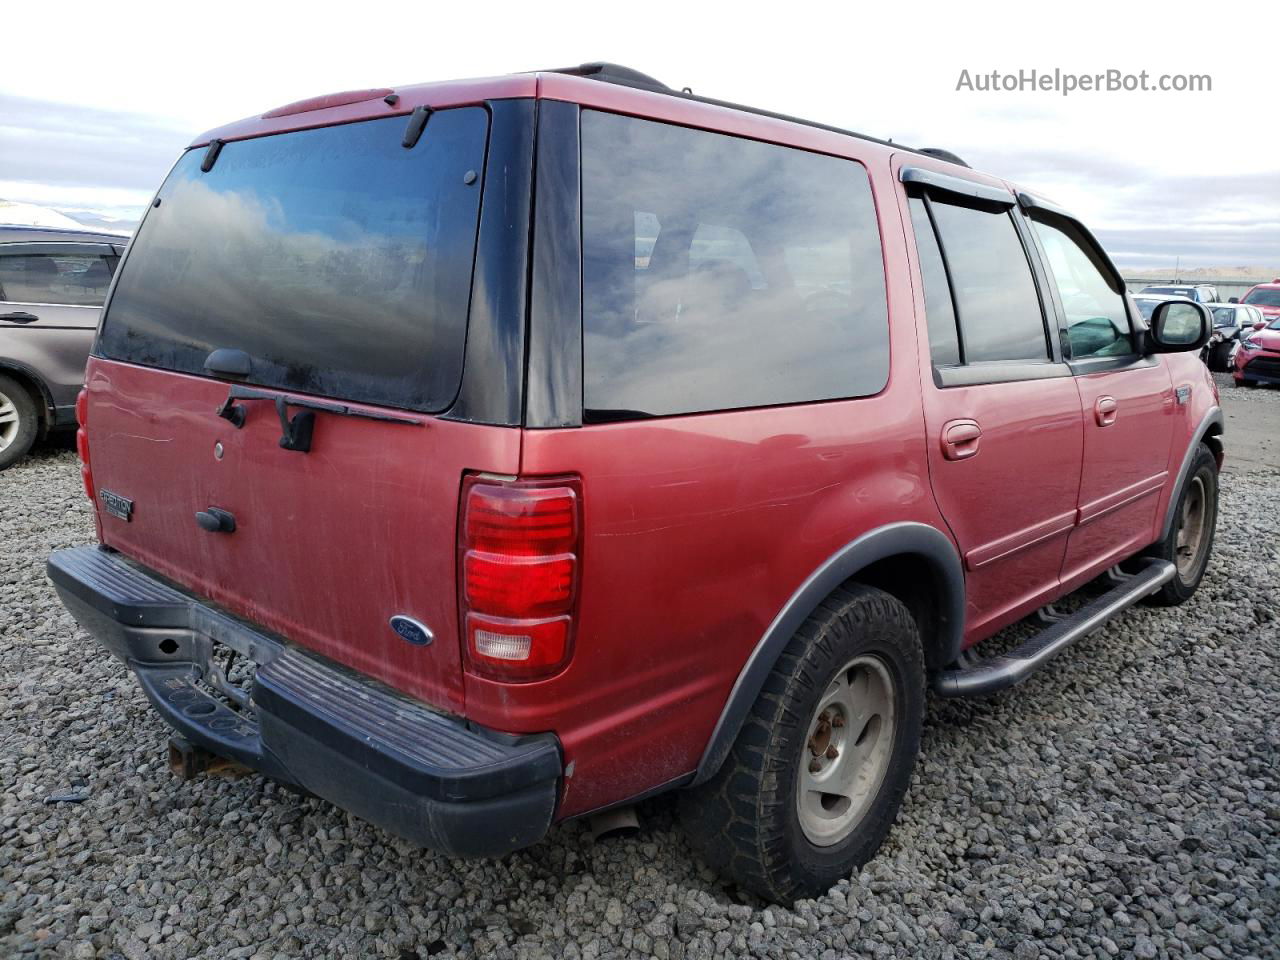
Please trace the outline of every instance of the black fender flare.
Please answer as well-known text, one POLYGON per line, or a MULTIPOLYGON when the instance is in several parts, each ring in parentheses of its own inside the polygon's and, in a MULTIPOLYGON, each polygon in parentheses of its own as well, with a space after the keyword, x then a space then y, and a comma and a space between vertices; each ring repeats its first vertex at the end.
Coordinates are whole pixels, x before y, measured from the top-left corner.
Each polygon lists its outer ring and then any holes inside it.
POLYGON ((1221 435, 1225 429, 1224 416, 1220 406, 1215 405, 1206 412, 1198 425, 1186 450, 1171 493, 1164 520, 1157 542, 1162 542, 1168 538, 1173 527, 1179 496, 1190 470, 1199 447, 1212 430, 1215 437, 1221 435))
POLYGON ((898 522, 872 529, 842 547, 819 566, 792 595, 777 614, 742 667, 699 762, 692 786, 709 780, 722 765, 770 671, 800 625, 835 588, 875 562, 896 556, 913 555, 922 558, 932 569, 943 594, 938 599, 938 621, 942 636, 935 638, 943 650, 939 662, 948 663, 960 656, 963 633, 965 602, 963 567, 957 550, 949 537, 937 528, 920 522, 898 522))

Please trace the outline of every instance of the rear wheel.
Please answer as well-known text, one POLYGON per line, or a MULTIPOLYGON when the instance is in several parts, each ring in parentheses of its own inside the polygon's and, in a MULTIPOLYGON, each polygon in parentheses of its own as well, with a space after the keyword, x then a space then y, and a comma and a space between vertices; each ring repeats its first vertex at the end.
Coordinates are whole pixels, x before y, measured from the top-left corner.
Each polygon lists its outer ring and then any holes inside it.
POLYGON ((0 375, 0 470, 9 467, 29 451, 37 436, 39 424, 36 404, 23 386, 8 376, 0 375))
POLYGON ((691 842, 712 866, 763 898, 783 902, 822 893, 873 856, 889 831, 907 788, 920 740, 924 706, 925 677, 919 634, 908 610, 894 597, 871 587, 853 585, 836 590, 802 626, 776 663, 723 766, 710 781, 682 796, 681 815, 691 842))
POLYGON ((1168 536, 1147 551, 1147 555, 1172 561, 1176 568, 1175 576, 1147 601, 1156 605, 1167 606, 1182 604, 1194 594, 1204 576, 1213 544, 1218 508, 1218 472, 1216 458, 1208 447, 1202 444, 1198 448, 1189 473, 1179 493, 1172 528, 1168 536))

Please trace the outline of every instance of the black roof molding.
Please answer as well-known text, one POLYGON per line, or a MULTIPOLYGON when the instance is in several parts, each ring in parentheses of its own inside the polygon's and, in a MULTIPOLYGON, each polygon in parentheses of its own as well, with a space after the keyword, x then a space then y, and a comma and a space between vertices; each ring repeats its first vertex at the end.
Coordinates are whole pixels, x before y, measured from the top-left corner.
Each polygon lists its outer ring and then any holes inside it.
POLYGON ((1015 196, 1007 190, 917 167, 903 167, 898 178, 906 185, 914 184, 970 199, 975 199, 1009 208, 1015 205, 1015 196))
POLYGON ((917 149, 850 130, 806 119, 728 101, 696 95, 688 89, 677 90, 646 74, 628 67, 605 62, 592 62, 573 67, 553 69, 546 72, 567 74, 653 92, 824 130, 912 153, 931 156, 968 166, 954 154, 938 148, 917 149))

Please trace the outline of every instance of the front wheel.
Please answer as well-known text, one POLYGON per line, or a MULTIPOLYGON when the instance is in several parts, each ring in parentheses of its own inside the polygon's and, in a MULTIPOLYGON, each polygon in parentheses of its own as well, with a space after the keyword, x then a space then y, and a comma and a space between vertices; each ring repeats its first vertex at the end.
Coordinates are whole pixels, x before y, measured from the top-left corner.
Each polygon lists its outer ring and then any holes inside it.
POLYGON ((925 674, 919 634, 910 613, 899 600, 880 590, 856 584, 837 589, 799 629, 775 665, 721 769, 711 780, 683 795, 680 813, 691 843, 710 865, 763 898, 788 904, 798 897, 820 895, 872 857, 887 835, 904 796, 919 747, 925 700, 925 674))
POLYGON ((1147 555, 1171 561, 1176 565, 1176 575, 1148 600, 1151 604, 1162 606, 1171 606, 1183 603, 1193 595, 1203 578, 1211 551, 1216 527, 1219 488, 1217 460, 1211 450, 1202 443, 1198 448, 1187 477, 1178 495, 1173 524, 1167 537, 1149 549, 1147 555))

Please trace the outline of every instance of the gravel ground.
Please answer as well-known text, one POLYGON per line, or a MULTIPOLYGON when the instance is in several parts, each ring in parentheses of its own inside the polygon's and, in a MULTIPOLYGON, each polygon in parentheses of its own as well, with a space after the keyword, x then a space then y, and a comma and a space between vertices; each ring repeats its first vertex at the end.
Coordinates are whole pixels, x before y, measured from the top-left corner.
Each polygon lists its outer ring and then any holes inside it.
MULTIPOLYGON (((875 957, 1280 957, 1280 550, 1273 513, 1280 466, 1224 476, 1217 548, 1197 600, 1173 611, 1140 608, 1086 641, 1022 687, 981 703, 931 701, 920 763, 898 824, 876 862, 823 897, 788 909, 768 906, 720 883, 694 860, 674 823, 670 798, 643 804, 640 836, 593 845, 582 824, 561 825, 542 844, 499 861, 459 861, 408 848, 322 802, 298 798, 256 778, 178 783, 165 768, 165 732, 123 666, 101 654, 62 609, 42 572, 50 549, 92 540, 92 523, 71 452, 47 448, 0 479, 0 957, 443 957, 543 958, 875 957), (82 802, 47 802, 68 793, 82 802)), ((1247 413, 1280 425, 1280 390, 1249 392, 1247 413)))

